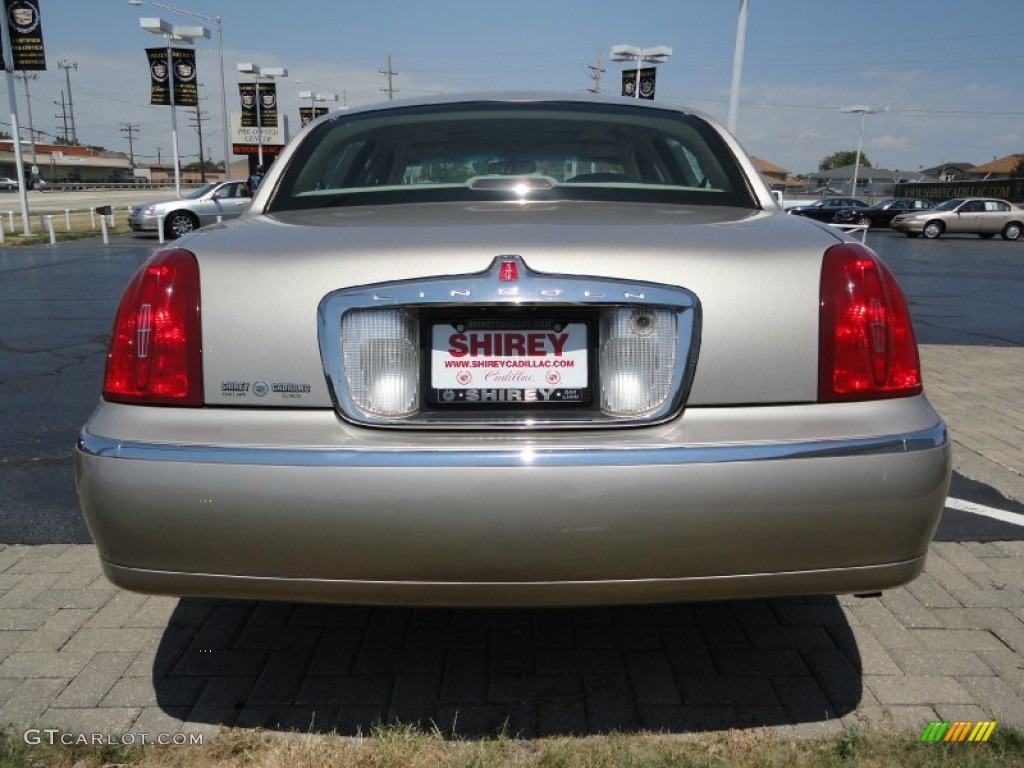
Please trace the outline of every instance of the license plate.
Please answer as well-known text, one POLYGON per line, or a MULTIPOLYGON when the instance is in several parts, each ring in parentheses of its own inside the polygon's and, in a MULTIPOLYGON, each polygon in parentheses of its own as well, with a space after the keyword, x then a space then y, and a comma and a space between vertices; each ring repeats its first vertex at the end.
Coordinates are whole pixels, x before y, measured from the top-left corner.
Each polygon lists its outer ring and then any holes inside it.
POLYGON ((501 328, 474 325, 467 327, 445 323, 432 325, 431 334, 430 384, 438 403, 530 403, 549 402, 576 403, 583 399, 589 384, 588 326, 584 323, 553 324, 547 328, 532 324, 523 328, 510 328, 503 322, 501 328))

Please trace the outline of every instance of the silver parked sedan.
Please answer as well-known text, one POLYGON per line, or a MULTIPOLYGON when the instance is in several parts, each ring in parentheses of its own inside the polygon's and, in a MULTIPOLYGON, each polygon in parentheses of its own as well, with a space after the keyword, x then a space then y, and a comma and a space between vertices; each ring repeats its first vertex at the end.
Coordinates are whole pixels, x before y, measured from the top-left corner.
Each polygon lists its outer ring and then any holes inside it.
POLYGON ((162 221, 166 237, 174 239, 189 233, 196 229, 218 221, 239 217, 249 204, 251 193, 248 182, 241 180, 228 180, 208 184, 195 190, 182 199, 141 204, 129 207, 128 222, 134 232, 158 232, 162 221))
POLYGON ((990 238, 999 233, 1005 240, 1019 240, 1024 232, 1024 210, 1004 200, 984 198, 954 198, 942 203, 930 210, 900 215, 893 219, 891 226, 893 230, 903 233, 910 237, 917 237, 923 234, 927 239, 934 239, 946 234, 976 234, 983 238, 990 238))
POLYGON ((951 476, 946 427, 925 398, 910 315, 893 275, 873 252, 824 225, 782 213, 734 138, 698 113, 633 100, 519 95, 454 97, 370 106, 325 116, 289 144, 241 218, 189 235, 153 257, 128 284, 114 320, 101 402, 82 432, 76 449, 77 492, 109 579, 140 592, 350 603, 463 606, 600 604, 873 591, 907 582, 921 572, 951 476))

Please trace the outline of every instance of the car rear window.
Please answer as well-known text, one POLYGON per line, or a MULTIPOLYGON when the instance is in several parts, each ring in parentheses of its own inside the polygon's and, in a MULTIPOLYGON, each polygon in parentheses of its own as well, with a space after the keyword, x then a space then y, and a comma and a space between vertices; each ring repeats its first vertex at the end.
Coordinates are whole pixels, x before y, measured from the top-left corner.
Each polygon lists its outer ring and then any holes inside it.
POLYGON ((475 102, 387 109, 341 116, 315 126, 297 149, 273 195, 267 211, 410 202, 497 200, 591 200, 758 207, 735 158, 716 131, 701 119, 677 111, 627 105, 564 103, 509 103, 475 102))

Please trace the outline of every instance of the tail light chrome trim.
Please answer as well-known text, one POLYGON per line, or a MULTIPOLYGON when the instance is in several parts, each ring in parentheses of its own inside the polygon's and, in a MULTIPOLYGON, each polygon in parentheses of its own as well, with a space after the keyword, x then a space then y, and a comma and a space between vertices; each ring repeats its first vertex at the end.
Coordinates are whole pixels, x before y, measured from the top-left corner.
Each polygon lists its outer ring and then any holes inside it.
POLYGON ((668 420, 681 412, 693 380, 700 341, 701 317, 699 300, 692 292, 677 286, 596 277, 542 273, 531 270, 520 256, 497 256, 482 273, 416 279, 342 289, 326 295, 318 307, 318 331, 321 356, 335 407, 341 416, 352 423, 367 426, 409 428, 502 429, 573 428, 650 425, 668 420), (671 316, 678 331, 672 357, 670 379, 664 401, 641 414, 622 416, 595 408, 587 410, 516 411, 510 410, 467 413, 452 413, 420 410, 400 417, 382 416, 360 404, 350 390, 341 338, 344 314, 357 310, 397 309, 414 314, 422 310, 445 310, 472 311, 473 307, 490 309, 545 308, 560 311, 584 308, 590 311, 641 308, 671 316))

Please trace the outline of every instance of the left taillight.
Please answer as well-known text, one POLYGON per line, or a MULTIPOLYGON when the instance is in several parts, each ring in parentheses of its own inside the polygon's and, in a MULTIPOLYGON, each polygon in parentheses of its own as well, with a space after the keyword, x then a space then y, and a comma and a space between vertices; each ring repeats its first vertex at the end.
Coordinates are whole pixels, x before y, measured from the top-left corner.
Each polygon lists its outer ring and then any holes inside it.
POLYGON ((136 273, 125 290, 118 308, 109 346, 102 397, 109 401, 134 404, 192 406, 203 406, 202 351, 200 311, 199 270, 195 254, 183 249, 169 249, 156 254, 136 273))

